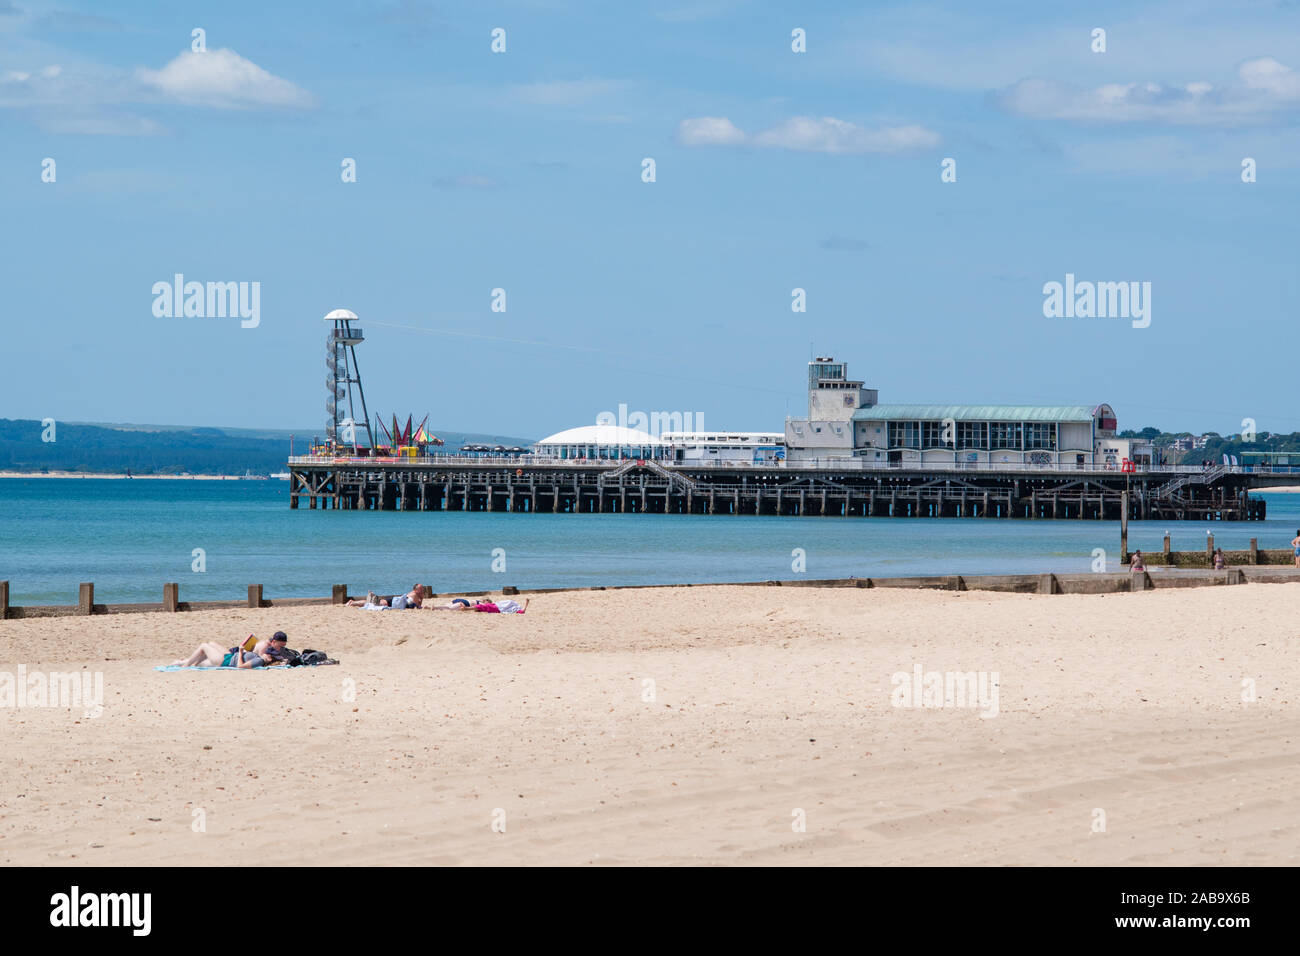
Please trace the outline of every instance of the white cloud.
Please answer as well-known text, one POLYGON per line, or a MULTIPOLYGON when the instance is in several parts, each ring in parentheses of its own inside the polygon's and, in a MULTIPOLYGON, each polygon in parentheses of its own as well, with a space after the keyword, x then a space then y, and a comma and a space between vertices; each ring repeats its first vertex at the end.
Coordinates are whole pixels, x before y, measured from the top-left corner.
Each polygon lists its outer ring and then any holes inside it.
POLYGON ((831 117, 795 117, 774 128, 758 134, 754 138, 754 144, 798 151, 822 152, 832 154, 892 153, 937 146, 941 140, 937 133, 915 125, 869 129, 831 117))
POLYGON ((717 146, 740 145, 746 141, 746 135, 728 119, 723 117, 701 117, 682 120, 679 126, 678 141, 687 146, 717 146))
POLYGON ((29 65, 0 72, 0 107, 25 111, 36 124, 50 131, 94 134, 153 135, 163 131, 157 121, 121 112, 124 107, 174 102, 228 109, 263 107, 305 107, 315 104, 311 94, 255 65, 232 51, 223 49, 207 53, 183 53, 158 71, 144 68, 129 70, 106 68, 89 63, 29 65))
POLYGON ((997 101, 1007 111, 1032 118, 1120 123, 1143 122, 1180 125, 1234 125, 1267 119, 1279 113, 1300 109, 1300 74, 1269 56, 1242 62, 1235 82, 1218 88, 1202 79, 1173 87, 1151 82, 1112 83, 1089 89, 1081 89, 1037 78, 1024 79, 998 94, 997 101))
POLYGON ((819 152, 834 155, 881 153, 896 153, 937 146, 942 140, 938 133, 920 126, 885 126, 870 128, 832 117, 796 117, 788 119, 776 126, 752 135, 747 134, 725 117, 701 117, 683 120, 679 125, 678 141, 687 146, 732 146, 749 145, 762 148, 775 148, 804 152, 819 152))
POLYGON ((160 70, 138 69, 137 76, 145 87, 158 91, 166 98, 180 103, 230 109, 262 106, 297 108, 311 107, 315 101, 311 94, 289 81, 274 75, 229 49, 224 48, 205 52, 183 52, 160 70))

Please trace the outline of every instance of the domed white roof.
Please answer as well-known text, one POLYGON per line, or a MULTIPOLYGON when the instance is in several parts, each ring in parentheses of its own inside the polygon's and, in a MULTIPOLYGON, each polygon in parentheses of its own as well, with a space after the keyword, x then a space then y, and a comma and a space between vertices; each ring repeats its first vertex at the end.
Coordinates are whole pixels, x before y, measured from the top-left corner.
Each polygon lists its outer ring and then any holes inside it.
POLYGON ((537 442, 538 445, 583 445, 628 446, 658 445, 663 443, 647 432, 611 424, 609 425, 591 425, 572 428, 552 435, 537 442))
POLYGON ((346 309, 336 309, 324 316, 324 321, 331 321, 344 319, 353 320, 359 319, 356 314, 346 309))

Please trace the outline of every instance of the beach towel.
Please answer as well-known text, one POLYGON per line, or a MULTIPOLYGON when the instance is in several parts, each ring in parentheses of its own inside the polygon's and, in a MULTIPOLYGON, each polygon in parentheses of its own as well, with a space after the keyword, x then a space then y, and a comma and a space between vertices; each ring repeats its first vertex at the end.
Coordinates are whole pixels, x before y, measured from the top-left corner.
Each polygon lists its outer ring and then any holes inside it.
POLYGON ((506 599, 496 602, 497 607, 500 613, 524 613, 524 607, 515 601, 506 599))
POLYGON ((188 667, 177 665, 159 665, 152 668, 156 671, 170 672, 177 671, 187 671, 238 672, 243 673, 280 670, 287 670, 287 667, 273 667, 239 668, 231 666, 219 667, 221 666, 188 667))
MULTIPOLYGON (((306 667, 329 665, 335 665, 339 663, 336 659, 327 658, 304 661, 300 660, 298 664, 286 666, 247 668, 207 666, 203 667, 186 667, 178 665, 156 665, 153 670, 161 672, 219 672, 242 673, 297 670, 306 667)), ((322 651, 304 653, 312 653, 324 656, 322 651)))

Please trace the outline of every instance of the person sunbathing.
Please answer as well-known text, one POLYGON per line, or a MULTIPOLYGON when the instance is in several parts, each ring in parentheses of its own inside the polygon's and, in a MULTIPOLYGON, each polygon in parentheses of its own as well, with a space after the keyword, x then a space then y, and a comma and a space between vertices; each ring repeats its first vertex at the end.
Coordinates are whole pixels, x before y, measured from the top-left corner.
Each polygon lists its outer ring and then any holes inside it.
POLYGON ((439 605, 429 605, 422 608, 428 610, 467 610, 472 609, 473 605, 467 598, 456 598, 445 604, 439 605))
POLYGON ((505 601, 498 603, 482 600, 472 604, 467 598, 456 598, 447 604, 432 606, 427 609, 434 610, 468 610, 486 613, 525 613, 530 599, 526 599, 522 606, 512 601, 505 601))
POLYGON ((172 661, 172 666, 189 667, 232 667, 244 669, 268 666, 276 666, 280 663, 268 652, 243 651, 241 647, 225 648, 215 642, 203 642, 188 659, 172 661))
POLYGON ((346 606, 353 607, 361 607, 365 609, 422 609, 425 592, 423 584, 416 584, 410 591, 401 595, 379 596, 373 591, 368 592, 365 600, 354 599, 346 602, 346 606))

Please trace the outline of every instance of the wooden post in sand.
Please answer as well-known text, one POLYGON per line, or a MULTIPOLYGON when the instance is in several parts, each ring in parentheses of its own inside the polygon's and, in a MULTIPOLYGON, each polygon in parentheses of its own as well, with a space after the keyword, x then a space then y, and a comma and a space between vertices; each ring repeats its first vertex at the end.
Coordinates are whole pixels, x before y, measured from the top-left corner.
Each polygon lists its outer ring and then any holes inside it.
POLYGON ((347 585, 341 585, 337 584, 332 586, 332 604, 337 605, 346 604, 348 591, 347 585))
POLYGON ((78 615, 87 616, 93 614, 94 598, 94 587, 93 583, 81 583, 79 590, 78 615))
POLYGON ((1207 534, 1206 551, 1207 563, 1213 568, 1213 553, 1215 549, 1213 534, 1207 534))
POLYGON ((251 608, 258 608, 262 607, 263 591, 263 585, 248 585, 248 597, 247 606, 251 608))
POLYGON ((9 603, 9 581, 0 581, 0 620, 6 619, 8 615, 9 603))
POLYGON ((1253 565, 1259 565, 1259 558, 1258 539, 1253 537, 1250 541, 1250 563, 1253 565))
POLYGON ((1128 563, 1129 558, 1128 545, 1129 491, 1124 491, 1121 496, 1121 563, 1128 563))
POLYGON ((178 611, 178 583, 165 583, 163 587, 163 612, 174 612, 178 611))

